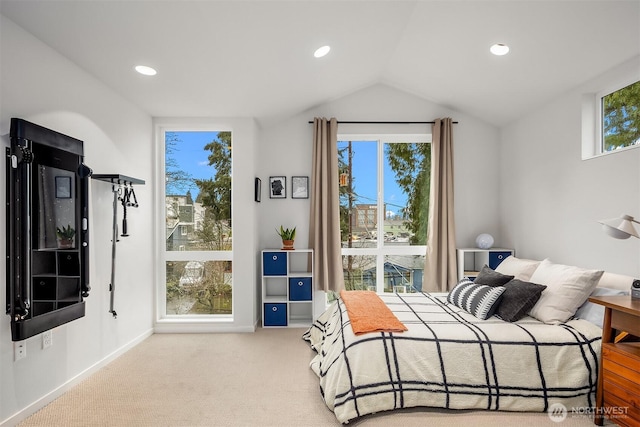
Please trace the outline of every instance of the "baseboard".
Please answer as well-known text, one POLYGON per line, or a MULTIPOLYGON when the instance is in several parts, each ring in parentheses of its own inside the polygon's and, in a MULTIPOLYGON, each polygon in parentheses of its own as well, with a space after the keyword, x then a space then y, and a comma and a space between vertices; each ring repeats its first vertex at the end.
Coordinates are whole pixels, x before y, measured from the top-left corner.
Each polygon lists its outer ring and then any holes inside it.
POLYGON ((42 397, 0 423, 0 426, 13 427, 48 404, 68 391, 73 387, 107 365, 111 362, 137 345, 153 334, 153 329, 149 329, 97 362, 42 397))

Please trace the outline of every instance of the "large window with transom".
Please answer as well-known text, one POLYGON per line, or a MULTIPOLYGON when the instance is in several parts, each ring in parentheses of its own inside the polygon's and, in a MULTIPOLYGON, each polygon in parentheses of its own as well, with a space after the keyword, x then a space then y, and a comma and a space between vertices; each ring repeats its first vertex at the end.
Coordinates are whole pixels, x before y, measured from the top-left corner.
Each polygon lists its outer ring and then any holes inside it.
POLYGON ((231 198, 232 132, 222 130, 201 130, 163 129, 164 153, 164 205, 165 216, 164 239, 164 278, 160 301, 161 317, 232 318, 233 292, 231 198))
POLYGON ((421 290, 426 248, 429 202, 431 161, 431 135, 345 135, 338 135, 339 186, 342 252, 345 287, 350 290, 372 290, 378 292, 416 292, 421 290))

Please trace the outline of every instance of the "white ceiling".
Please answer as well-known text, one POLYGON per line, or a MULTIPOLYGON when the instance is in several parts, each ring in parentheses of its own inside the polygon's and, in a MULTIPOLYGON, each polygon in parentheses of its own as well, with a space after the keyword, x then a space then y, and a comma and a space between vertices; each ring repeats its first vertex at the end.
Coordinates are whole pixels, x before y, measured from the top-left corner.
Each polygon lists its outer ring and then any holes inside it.
MULTIPOLYGON (((254 117, 263 125, 375 84, 385 84, 501 126, 544 103, 640 53, 640 0, 566 1, 450 1, 287 1, 253 0, 246 1, 186 0, 0 0, 0 12, 154 117, 209 116, 254 117), (509 44, 512 53, 503 57, 492 56, 487 49, 496 42, 509 44), (144 63, 158 69, 158 75, 150 78, 134 73, 133 66, 144 63), (322 59, 313 58, 313 50, 324 44, 332 45, 331 53, 322 59)), ((355 114, 345 120, 364 120, 355 114)))

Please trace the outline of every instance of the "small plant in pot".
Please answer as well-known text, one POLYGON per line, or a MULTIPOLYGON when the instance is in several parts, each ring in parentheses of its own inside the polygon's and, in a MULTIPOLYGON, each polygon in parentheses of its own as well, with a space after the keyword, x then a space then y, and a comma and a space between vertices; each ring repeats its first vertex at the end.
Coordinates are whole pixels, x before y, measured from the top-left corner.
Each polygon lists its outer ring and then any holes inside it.
POLYGON ((62 249, 67 249, 73 247, 73 239, 75 235, 75 229, 68 224, 66 227, 57 227, 56 233, 59 239, 58 243, 58 247, 62 249))
POLYGON ((296 227, 291 229, 287 228, 286 229, 281 225, 279 230, 276 229, 278 235, 281 237, 283 245, 282 250, 294 250, 294 243, 296 232, 296 227))

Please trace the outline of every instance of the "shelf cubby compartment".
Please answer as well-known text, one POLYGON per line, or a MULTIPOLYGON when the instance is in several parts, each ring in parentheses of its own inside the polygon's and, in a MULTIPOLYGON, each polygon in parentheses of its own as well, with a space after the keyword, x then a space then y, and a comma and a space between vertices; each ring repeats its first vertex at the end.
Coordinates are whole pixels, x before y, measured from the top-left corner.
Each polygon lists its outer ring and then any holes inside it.
POLYGON ((264 296, 268 298, 282 300, 287 301, 287 282, 286 278, 279 278, 265 277, 263 287, 264 285, 264 296))
POLYGON ((312 277, 289 277, 289 301, 312 301, 312 277))
POLYGON ((264 303, 264 313, 263 326, 288 326, 287 303, 264 303))
POLYGON ((308 326, 313 320, 313 305, 310 301, 308 302, 293 302, 293 301, 289 303, 289 326, 308 326))
POLYGON ((79 256, 78 252, 72 251, 59 251, 58 254, 58 275, 63 276, 80 276, 80 267, 79 256))
POLYGON ((34 276, 32 280, 32 290, 33 300, 49 300, 51 301, 56 300, 56 284, 57 280, 55 276, 34 276))
POLYGON ((287 276, 287 252, 268 251, 264 251, 263 254, 263 276, 287 276))
POLYGON ((311 253, 305 250, 297 251, 293 250, 288 253, 289 259, 288 276, 308 276, 312 275, 312 266, 311 253))
POLYGON ((72 301, 78 302, 80 299, 80 282, 79 278, 70 278, 64 277, 58 279, 57 299, 59 301, 71 302, 72 301))
POLYGON ((56 276, 56 251, 32 251, 32 275, 36 276, 43 275, 49 275, 56 276))

